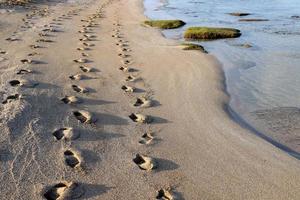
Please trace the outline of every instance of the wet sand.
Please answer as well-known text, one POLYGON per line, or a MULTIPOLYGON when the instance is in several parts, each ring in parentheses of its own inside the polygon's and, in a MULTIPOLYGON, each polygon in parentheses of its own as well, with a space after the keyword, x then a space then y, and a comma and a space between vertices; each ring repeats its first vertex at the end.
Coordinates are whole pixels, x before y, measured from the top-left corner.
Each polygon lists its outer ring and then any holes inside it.
POLYGON ((1 121, 0 152, 1 178, 0 190, 2 199, 160 199, 167 198, 169 190, 174 199, 295 199, 299 197, 300 176, 299 161, 242 128, 228 117, 227 113, 223 109, 228 100, 223 87, 223 73, 214 57, 196 52, 182 51, 177 42, 163 38, 158 30, 140 25, 144 19, 142 0, 107 0, 68 4, 64 3, 50 6, 39 5, 35 15, 26 17, 27 11, 23 13, 4 13, 0 20, 1 26, 6 23, 6 28, 1 31, 1 50, 7 52, 0 55, 4 59, 0 62, 2 103, 0 115, 1 121), (19 31, 15 36, 12 31, 19 31))

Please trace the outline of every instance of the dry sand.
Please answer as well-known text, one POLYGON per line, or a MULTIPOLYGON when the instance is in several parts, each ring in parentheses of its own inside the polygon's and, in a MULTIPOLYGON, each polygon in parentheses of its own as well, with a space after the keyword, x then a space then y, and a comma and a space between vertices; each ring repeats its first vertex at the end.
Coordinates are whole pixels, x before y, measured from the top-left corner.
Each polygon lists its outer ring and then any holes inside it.
POLYGON ((145 19, 141 0, 105 0, 68 3, 60 3, 49 6, 41 4, 34 13, 31 9, 20 12, 2 13, 0 19, 0 48, 8 53, 0 55, 1 97, 5 104, 1 104, 0 167, 0 199, 23 200, 48 199, 120 199, 132 200, 155 199, 164 193, 168 199, 168 189, 174 199, 198 200, 203 199, 250 199, 300 199, 300 174, 299 161, 242 128, 228 117, 223 108, 229 99, 223 91, 223 77, 219 65, 213 57, 199 52, 187 52, 180 49, 177 42, 164 39, 158 30, 142 26, 141 22, 145 19), (89 33, 77 33, 90 23, 89 33), (144 97, 137 104, 146 103, 138 107, 133 106, 137 97, 144 97), (29 59, 32 63, 22 64, 21 59, 29 59), (21 75, 15 74, 22 69, 31 69, 27 71, 22 71, 21 75), (122 85, 127 86, 127 93, 121 89, 122 85), (82 51, 77 50, 81 46, 89 49, 82 51), (6 41, 9 37, 18 41, 6 41), (50 24, 55 27, 43 27, 50 24), (123 71, 118 69, 127 66, 123 71), (33 14, 26 18, 27 13, 33 14), (5 103, 6 98, 12 95, 5 103))

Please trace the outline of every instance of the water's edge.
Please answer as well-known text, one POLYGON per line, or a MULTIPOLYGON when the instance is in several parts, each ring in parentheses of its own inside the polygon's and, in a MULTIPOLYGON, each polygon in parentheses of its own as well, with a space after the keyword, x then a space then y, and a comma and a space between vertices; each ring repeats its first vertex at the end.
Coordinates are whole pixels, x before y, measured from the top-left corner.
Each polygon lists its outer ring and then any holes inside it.
MULTIPOLYGON (((223 111, 227 113, 229 118, 231 119, 243 128, 248 130, 252 133, 268 142, 296 159, 300 160, 300 153, 297 152, 285 145, 273 139, 265 134, 261 132, 250 124, 245 120, 230 106, 231 96, 228 90, 227 83, 227 79, 225 74, 225 70, 223 65, 218 58, 217 55, 211 54, 210 54, 219 64, 220 69, 222 73, 222 77, 221 82, 223 86, 223 91, 229 98, 228 102, 225 103, 222 107, 223 111)), ((146 17, 150 19, 146 14, 146 8, 144 2, 146 0, 142 0, 143 12, 145 16, 146 17)), ((164 35, 162 30, 160 31, 162 36, 168 39, 175 39, 173 38, 168 38, 165 34, 164 35)))

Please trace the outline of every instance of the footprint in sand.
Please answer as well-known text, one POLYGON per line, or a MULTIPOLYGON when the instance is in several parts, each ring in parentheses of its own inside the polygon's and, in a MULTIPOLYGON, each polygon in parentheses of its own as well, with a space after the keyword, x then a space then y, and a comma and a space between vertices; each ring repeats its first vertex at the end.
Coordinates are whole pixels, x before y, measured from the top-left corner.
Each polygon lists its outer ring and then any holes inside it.
POLYGON ((83 52, 83 53, 80 54, 84 57, 89 57, 89 54, 83 52))
POLYGON ((86 75, 79 74, 75 74, 77 75, 72 75, 68 77, 72 80, 82 80, 88 77, 84 76, 86 75))
POLYGON ((143 155, 139 154, 137 154, 135 158, 133 160, 134 163, 139 166, 140 169, 144 170, 149 171, 153 169, 157 168, 157 164, 153 158, 143 155))
POLYGON ((80 167, 81 163, 81 159, 79 153, 76 152, 70 149, 64 152, 64 156, 66 165, 67 165, 72 168, 76 168, 80 167))
POLYGON ((82 51, 91 50, 89 48, 83 47, 78 47, 77 49, 78 51, 82 51))
POLYGON ((122 90, 128 93, 133 93, 135 89, 136 88, 130 87, 132 86, 123 85, 121 88, 122 90))
POLYGON ((174 200, 174 198, 172 194, 171 195, 171 190, 170 188, 164 189, 165 188, 161 189, 157 192, 157 194, 156 199, 163 200, 174 200))
POLYGON ((38 35, 41 37, 49 37, 50 35, 46 33, 39 33, 38 35))
POLYGON ((144 133, 139 141, 139 144, 146 145, 150 144, 153 140, 154 138, 151 133, 145 133, 145 135, 144 133))
POLYGON ((74 91, 80 93, 86 93, 90 91, 87 89, 87 88, 75 85, 73 85, 71 86, 74 91))
POLYGON ((81 43, 85 46, 89 47, 96 46, 94 44, 83 42, 85 43, 81 43))
POLYGON ((119 53, 118 56, 122 58, 126 58, 130 57, 130 55, 122 53, 119 53))
POLYGON ((84 30, 79 30, 78 33, 88 33, 88 31, 83 29, 84 30))
POLYGON ((55 42, 53 40, 45 39, 39 39, 35 41, 39 43, 40 42, 51 43, 55 42))
POLYGON ((33 63, 33 60, 29 59, 23 59, 19 61, 24 64, 29 64, 33 63))
POLYGON ((74 96, 66 96, 60 99, 60 100, 66 104, 77 104, 82 102, 78 97, 74 96))
POLYGON ((122 48, 121 51, 126 52, 132 51, 128 48, 122 48))
POLYGON ((87 67, 83 66, 79 66, 79 67, 82 71, 88 73, 86 72, 91 72, 92 70, 92 68, 87 67))
POLYGON ((83 196, 85 192, 84 189, 85 188, 80 187, 80 185, 76 183, 72 182, 67 182, 63 181, 47 189, 45 193, 42 195, 48 200, 53 200, 72 199, 77 199, 83 196))
POLYGON ((15 95, 11 95, 6 98, 2 103, 3 104, 11 103, 13 101, 21 99, 21 95, 19 94, 13 94, 15 95))
POLYGON ((134 82, 137 78, 133 76, 129 75, 126 79, 127 82, 134 82))
POLYGON ((144 108, 151 107, 152 103, 153 102, 149 99, 145 97, 139 97, 139 99, 138 97, 133 105, 135 107, 142 107, 144 108))
POLYGON ((150 117, 148 116, 146 116, 141 114, 131 113, 133 114, 129 115, 129 117, 133 122, 140 123, 150 123, 151 121, 150 117))
POLYGON ((125 65, 131 64, 131 61, 126 59, 127 60, 123 60, 122 63, 125 65))
POLYGON ((135 70, 135 69, 124 66, 120 66, 122 67, 119 67, 119 71, 120 70, 124 72, 133 72, 138 70, 135 70))
POLYGON ((7 52, 3 50, 0 50, 0 54, 7 54, 7 52))
POLYGON ((89 38, 83 37, 85 38, 80 38, 79 41, 93 41, 89 38))
POLYGON ((68 128, 61 128, 56 130, 52 133, 55 139, 59 141, 60 140, 74 140, 78 139, 80 135, 78 131, 74 131, 73 128, 72 128, 66 127, 68 128))
POLYGON ((32 88, 38 85, 38 83, 33 82, 26 80, 13 80, 9 81, 9 84, 13 87, 26 87, 30 88, 30 87, 32 88))
POLYGON ((82 110, 78 111, 73 111, 73 115, 74 115, 76 119, 82 123, 91 124, 95 122, 96 122, 96 120, 90 112, 82 110))
POLYGON ((84 58, 81 58, 73 60, 75 63, 87 63, 88 61, 88 60, 84 58))
POLYGON ((33 52, 34 53, 29 53, 28 56, 30 56, 41 55, 41 53, 33 52))
POLYGON ((20 39, 14 37, 10 37, 5 39, 8 41, 19 41, 20 39))
POLYGON ((37 45, 29 45, 31 49, 32 47, 32 49, 43 48, 41 46, 37 45))
POLYGON ((21 69, 15 74, 20 75, 22 75, 30 73, 32 73, 32 70, 28 69, 21 69))
POLYGON ((91 38, 96 38, 97 36, 89 34, 84 34, 83 36, 87 38, 93 39, 91 38))

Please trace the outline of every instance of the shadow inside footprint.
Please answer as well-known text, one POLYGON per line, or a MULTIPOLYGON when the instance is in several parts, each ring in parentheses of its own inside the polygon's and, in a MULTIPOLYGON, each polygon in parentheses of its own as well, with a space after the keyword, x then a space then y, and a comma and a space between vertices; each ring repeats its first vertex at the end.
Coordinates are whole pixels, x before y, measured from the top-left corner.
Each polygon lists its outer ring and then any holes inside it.
POLYGON ((12 87, 16 87, 21 85, 21 82, 18 80, 13 80, 9 81, 9 83, 12 87))
POLYGON ((76 119, 82 123, 91 124, 96 122, 98 120, 96 120, 97 118, 95 117, 89 112, 81 110, 82 111, 74 111, 73 113, 76 119))
POLYGON ((2 103, 2 104, 6 104, 11 102, 15 100, 19 100, 21 97, 21 95, 17 94, 13 94, 15 95, 11 95, 6 98, 2 103))
POLYGON ((69 167, 74 168, 79 167, 81 163, 79 156, 71 150, 66 150, 64 153, 65 158, 65 162, 69 167))

